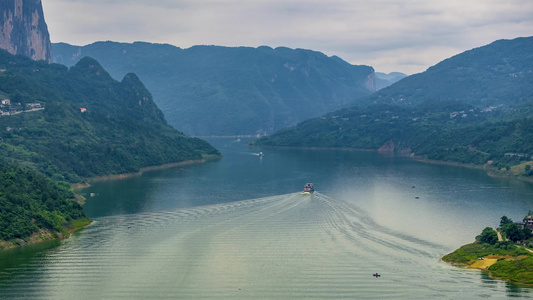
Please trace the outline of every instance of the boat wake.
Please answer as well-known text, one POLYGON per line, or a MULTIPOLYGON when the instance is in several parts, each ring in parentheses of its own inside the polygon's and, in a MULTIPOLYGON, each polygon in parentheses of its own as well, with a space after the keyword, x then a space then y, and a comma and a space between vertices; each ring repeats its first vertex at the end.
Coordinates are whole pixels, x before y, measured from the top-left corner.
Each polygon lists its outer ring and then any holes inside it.
MULTIPOLYGON (((375 223, 362 209, 317 192, 312 194, 296 193, 242 201, 163 212, 107 217, 99 219, 80 234, 64 241, 62 245, 31 265, 47 265, 32 276, 21 276, 10 285, 24 285, 33 282, 34 290, 24 290, 26 299, 31 298, 32 292, 39 293, 35 298, 74 298, 79 295, 101 298, 103 291, 108 298, 115 296, 138 298, 170 297, 177 298, 276 298, 376 298, 376 290, 380 293, 378 298, 432 298, 447 297, 460 290, 462 285, 468 288, 469 280, 460 276, 450 277, 450 270, 437 262, 443 247, 375 223), (439 281, 446 281, 447 286, 454 286, 453 290, 436 288, 439 281), (434 279, 431 286, 422 284, 423 280, 429 273, 434 279)), ((0 285, 9 297, 10 286, 0 285)))

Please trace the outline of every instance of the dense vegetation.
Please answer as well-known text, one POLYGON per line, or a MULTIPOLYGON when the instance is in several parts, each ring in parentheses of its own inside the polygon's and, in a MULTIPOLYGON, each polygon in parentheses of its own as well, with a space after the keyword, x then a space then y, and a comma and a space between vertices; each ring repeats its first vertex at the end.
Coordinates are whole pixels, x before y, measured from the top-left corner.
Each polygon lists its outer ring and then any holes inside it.
POLYGON ((481 258, 498 258, 495 262, 487 268, 492 276, 523 284, 533 284, 533 253, 524 247, 528 246, 530 249, 533 244, 532 234, 530 229, 517 224, 504 215, 501 220, 499 230, 502 236, 502 240, 498 240, 497 231, 487 226, 477 238, 474 243, 465 245, 453 252, 443 257, 444 261, 472 266, 475 262, 481 258))
POLYGON ((72 200, 73 196, 69 183, 78 182, 90 177, 139 171, 143 167, 203 159, 207 156, 217 156, 219 152, 203 140, 188 137, 169 126, 147 90, 134 73, 127 74, 120 83, 115 80, 92 58, 84 58, 70 69, 61 65, 35 61, 0 50, 0 96, 4 101, 2 111, 12 113, 0 115, 0 215, 0 247, 20 244, 22 240, 34 239, 32 235, 39 234, 36 240, 64 236, 69 228, 81 226, 89 222, 78 203, 72 200), (31 109, 39 106, 39 110, 31 109))
POLYGON ((28 166, 54 179, 76 182, 83 178, 120 173, 136 172, 145 167, 201 159, 206 155, 219 155, 218 151, 203 140, 188 137, 169 126, 147 90, 135 74, 127 74, 121 82, 115 81, 94 59, 85 58, 69 70, 65 66, 33 61, 27 58, 11 55, 4 51, 0 52, 0 93, 11 99, 13 103, 18 101, 23 103, 38 102, 43 104, 46 109, 0 117, 0 157, 4 157, 7 162, 28 166))
POLYGON ((301 123, 294 127, 281 130, 275 134, 258 140, 255 145, 376 149, 407 153, 435 160, 482 165, 490 161, 499 169, 508 169, 518 175, 532 176, 531 159, 533 151, 533 99, 533 56, 529 50, 533 44, 533 37, 508 41, 499 41, 487 46, 469 51, 441 63, 418 75, 405 78, 366 99, 367 103, 378 102, 367 106, 357 106, 340 110, 301 123), (485 91, 489 96, 483 98, 477 93, 472 93, 473 89, 485 91), (463 86, 465 81, 473 87, 467 91, 463 86), (471 71, 457 72, 462 69, 471 71), (501 65, 507 63, 506 68, 501 65))
POLYGON ((240 47, 194 46, 188 49, 181 49, 173 46, 138 42, 131 44, 108 42, 98 42, 82 47, 53 43, 53 61, 70 66, 84 56, 94 57, 117 79, 130 72, 135 72, 154 95, 154 100, 162 110, 170 124, 186 133, 198 136, 272 133, 276 130, 295 124, 300 121, 340 108, 358 98, 369 95, 373 90, 373 68, 366 66, 354 66, 336 57, 328 57, 322 53, 300 49, 278 48, 274 49, 264 46, 258 48, 240 47))
MULTIPOLYGON (((512 220, 505 216, 502 216, 499 229, 504 240, 508 240, 515 243, 519 243, 523 244, 528 247, 533 248, 533 235, 531 229, 513 222, 512 220)), ((491 242, 486 240, 484 241, 489 243, 491 242)), ((529 216, 533 213, 530 211, 529 216)))
POLYGON ((429 68, 425 72, 410 76, 362 100, 358 103, 383 103, 414 106, 427 101, 443 101, 454 100, 480 107, 496 106, 501 105, 510 106, 532 100, 533 96, 533 42, 533 37, 526 37, 510 40, 499 40, 488 45, 467 51, 447 59, 429 68))
POLYGON ((80 205, 76 202, 68 184, 62 183, 56 183, 42 175, 20 167, 8 165, 0 161, 0 240, 8 241, 15 239, 23 239, 40 230, 48 230, 54 237, 59 234, 66 235, 68 229, 81 226, 89 223, 80 205))
MULTIPOLYGON (((261 138, 252 144, 259 145, 301 147, 320 147, 374 149, 410 153, 431 159, 463 163, 484 164, 491 159, 495 166, 504 167, 528 161, 533 153, 533 133, 530 129, 533 125, 533 119, 529 115, 533 103, 517 108, 511 113, 505 113, 498 109, 488 112, 455 101, 425 103, 413 108, 382 104, 365 107, 352 107, 303 122, 295 127, 284 129, 271 136, 261 138)), ((524 167, 522 174, 531 175, 529 171, 524 167)))

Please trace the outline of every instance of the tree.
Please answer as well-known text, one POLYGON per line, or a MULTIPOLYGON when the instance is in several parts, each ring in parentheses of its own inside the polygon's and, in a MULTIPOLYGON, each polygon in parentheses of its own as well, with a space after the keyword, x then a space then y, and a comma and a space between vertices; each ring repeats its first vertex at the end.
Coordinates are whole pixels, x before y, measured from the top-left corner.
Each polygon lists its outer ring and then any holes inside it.
POLYGON ((506 224, 513 223, 513 221, 511 219, 504 215, 504 216, 501 217, 500 226, 501 227, 502 227, 506 224))
POLYGON ((514 242, 524 240, 524 231, 520 228, 519 228, 518 224, 514 223, 511 222, 506 224, 501 227, 502 232, 504 232, 506 236, 506 238, 514 242))
POLYGON ((531 229, 527 227, 525 227, 522 229, 523 235, 523 239, 526 240, 531 238, 532 236, 533 238, 533 234, 531 229))
POLYGON ((475 238, 478 240, 482 243, 486 243, 492 245, 496 244, 498 241, 498 237, 496 231, 489 227, 486 227, 478 237, 475 238))

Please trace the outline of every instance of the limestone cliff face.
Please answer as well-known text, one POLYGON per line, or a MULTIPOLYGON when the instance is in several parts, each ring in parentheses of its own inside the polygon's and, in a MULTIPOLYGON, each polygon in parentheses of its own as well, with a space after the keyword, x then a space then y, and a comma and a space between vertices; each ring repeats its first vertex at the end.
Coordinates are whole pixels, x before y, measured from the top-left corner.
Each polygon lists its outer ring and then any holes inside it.
POLYGON ((370 91, 376 91, 375 78, 375 73, 373 70, 372 73, 367 76, 365 83, 365 87, 370 91))
POLYGON ((0 48, 4 49, 13 54, 22 55, 29 57, 35 60, 42 60, 51 61, 51 44, 48 29, 44 17, 41 0, 0 0, 0 48))

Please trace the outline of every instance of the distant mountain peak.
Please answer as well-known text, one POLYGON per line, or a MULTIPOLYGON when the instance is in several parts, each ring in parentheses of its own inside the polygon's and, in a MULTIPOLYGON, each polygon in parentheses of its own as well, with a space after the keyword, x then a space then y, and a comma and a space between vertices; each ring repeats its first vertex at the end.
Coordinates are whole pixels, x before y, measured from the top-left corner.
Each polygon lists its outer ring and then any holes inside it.
POLYGON ((525 37, 509 40, 499 40, 486 45, 469 50, 446 59, 429 68, 424 72, 410 76, 364 99, 360 104, 379 103, 390 103, 406 105, 417 105, 426 101, 443 101, 456 100, 476 106, 481 107, 498 106, 496 105, 512 106, 529 101, 533 96, 533 50, 533 37, 525 37))
POLYGON ((79 61, 75 66, 71 68, 75 72, 83 73, 82 74, 87 77, 99 78, 102 80, 107 80, 112 79, 110 75, 101 65, 98 61, 93 58, 86 56, 79 61))
POLYGON ((357 99, 368 95, 375 90, 373 67, 352 65, 339 59, 331 58, 320 52, 303 49, 292 49, 285 47, 272 48, 267 46, 254 47, 232 47, 199 45, 184 49, 168 45, 136 42, 132 43, 98 42, 81 47, 54 43, 54 62, 70 66, 83 56, 95 57, 117 80, 130 72, 137 74, 153 96, 153 101, 160 106, 170 124, 188 134, 200 136, 215 135, 250 135, 270 133, 284 127, 293 125, 302 120, 348 105, 357 99))

